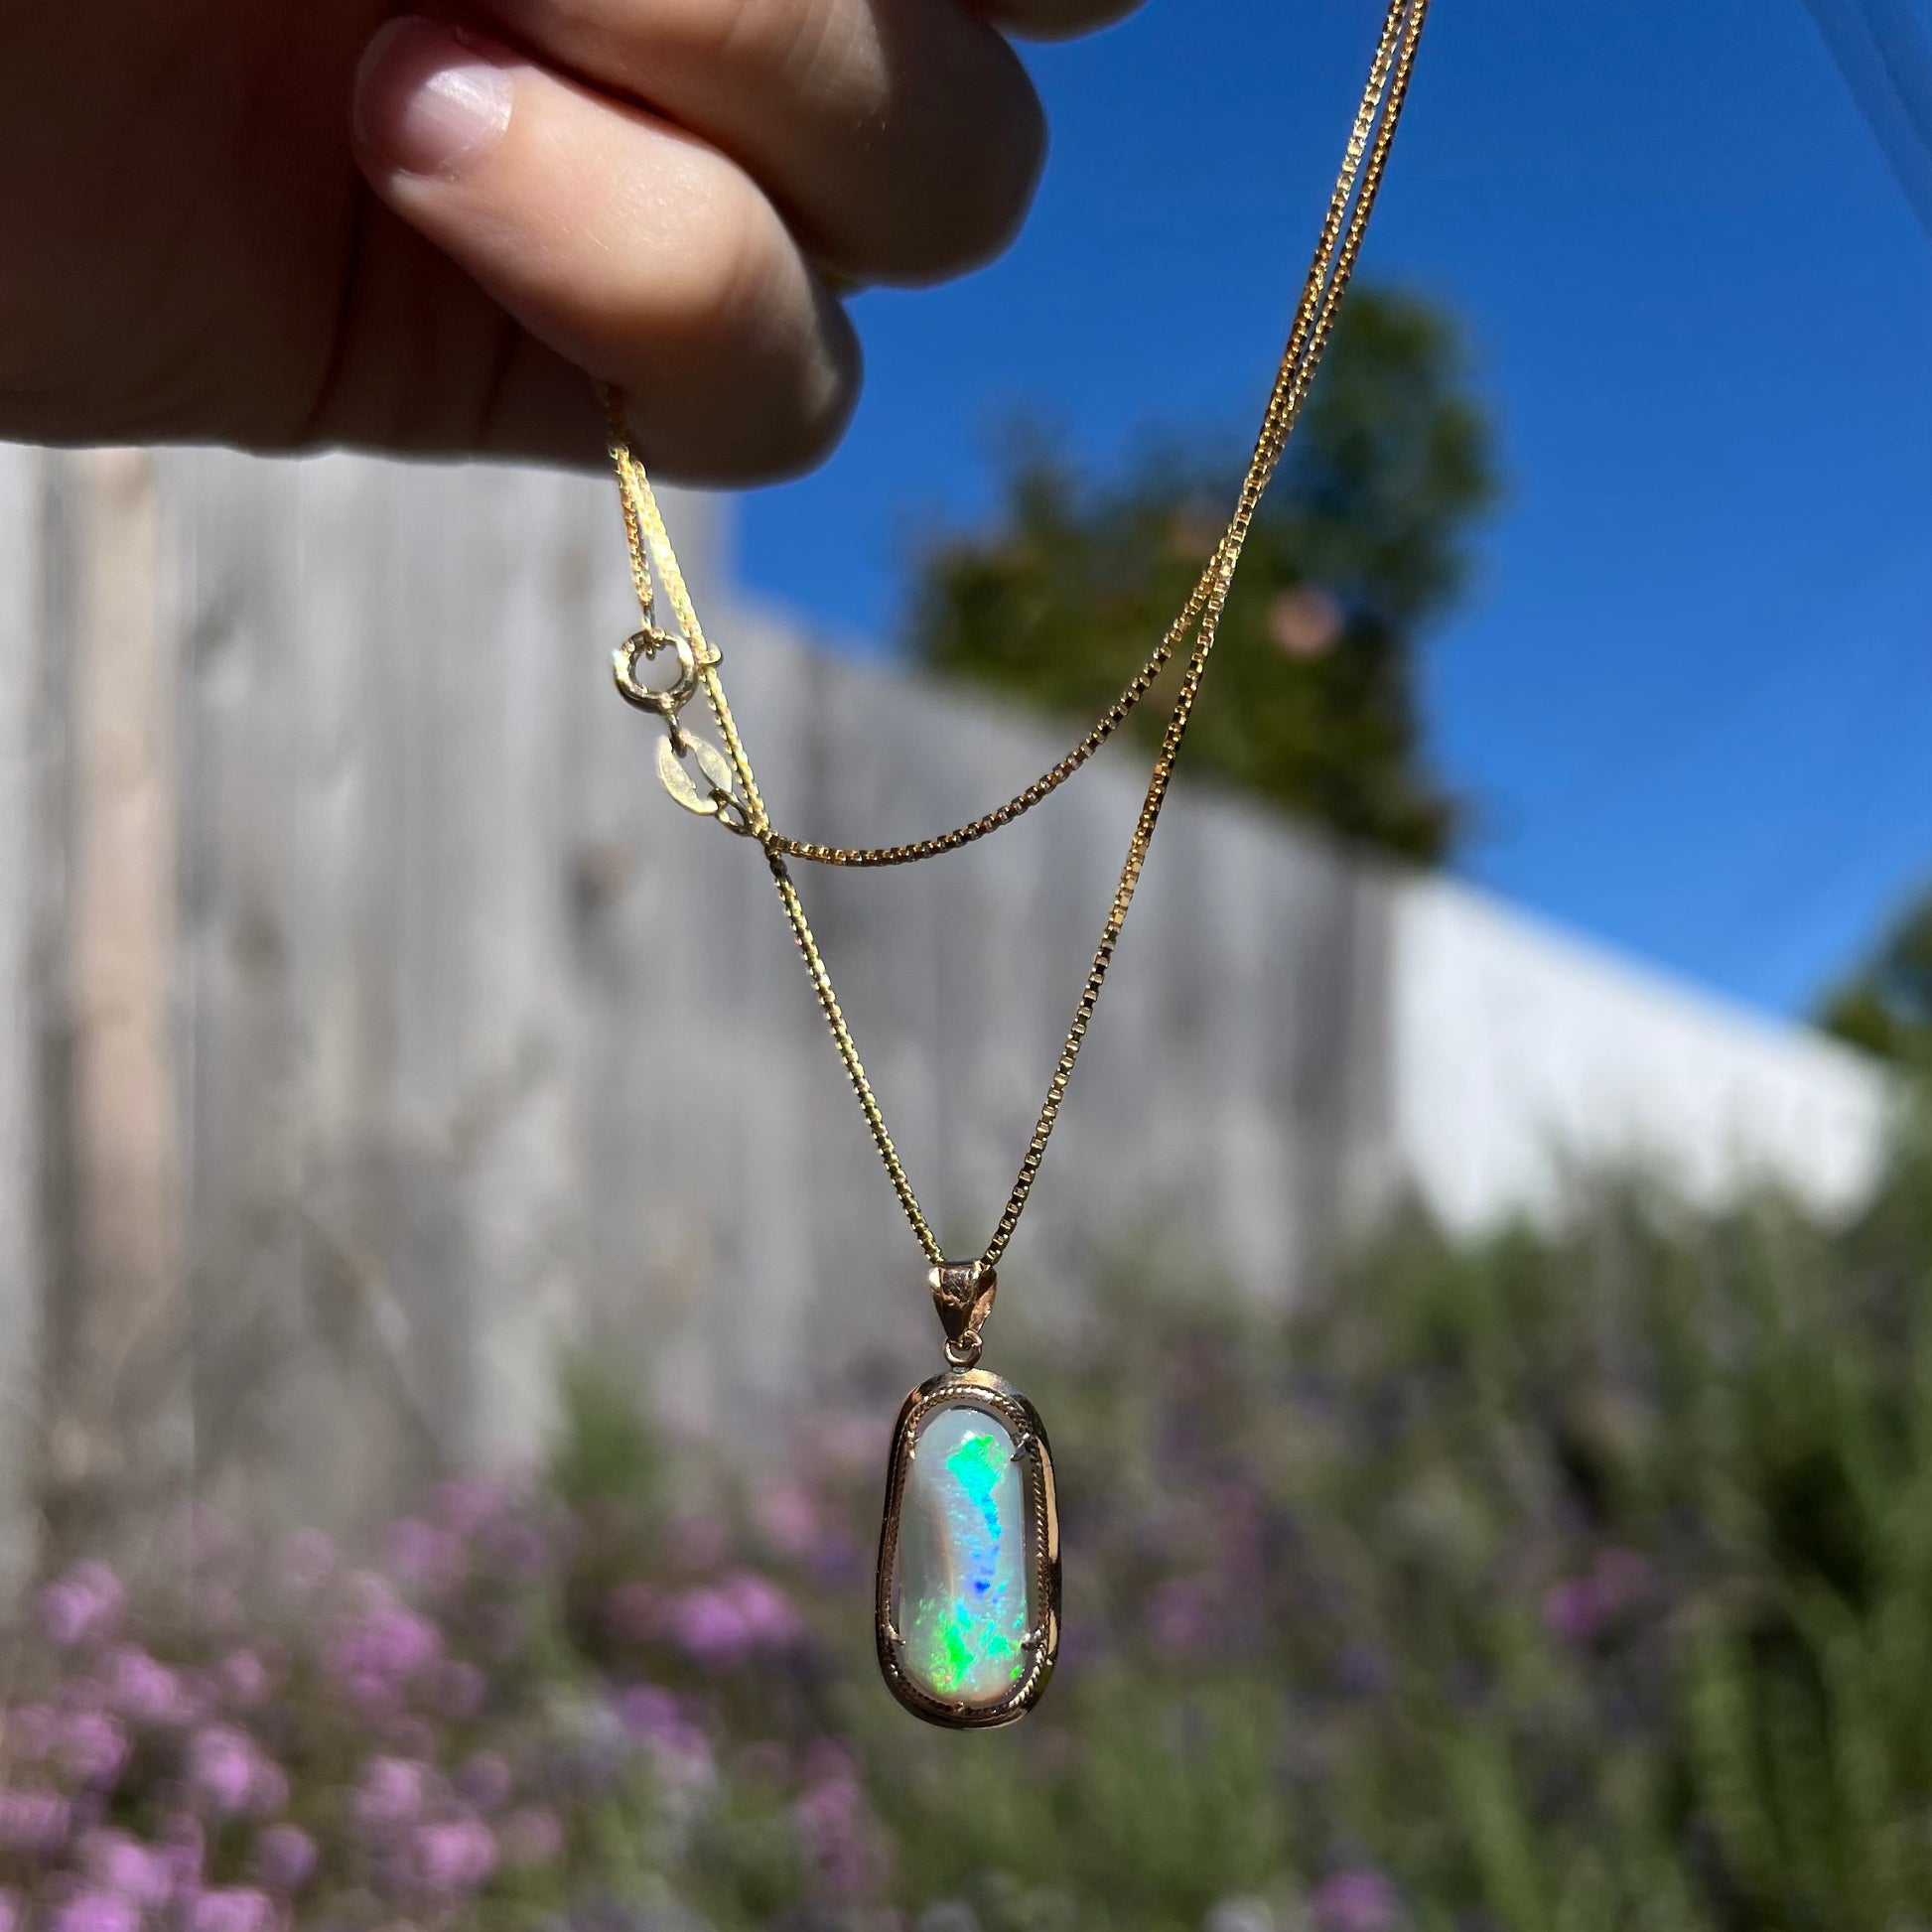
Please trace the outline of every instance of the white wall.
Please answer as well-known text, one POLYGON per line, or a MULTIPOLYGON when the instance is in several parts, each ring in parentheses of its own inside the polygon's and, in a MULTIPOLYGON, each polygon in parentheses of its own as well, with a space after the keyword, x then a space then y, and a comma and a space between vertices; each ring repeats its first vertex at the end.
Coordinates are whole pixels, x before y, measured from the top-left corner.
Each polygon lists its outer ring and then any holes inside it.
POLYGON ((1426 1203, 1449 1226, 1467 1231, 1519 1211, 1546 1212, 1562 1202, 1567 1176, 1607 1165, 1650 1171, 1695 1202, 1714 1203, 1761 1181, 1779 1183, 1821 1212, 1853 1208, 1873 1184, 1882 1156, 1889 1095, 1884 1079, 1865 1058, 1811 1032, 1767 1020, 1546 924, 1485 896, 1443 879, 1405 881, 1396 898, 1393 976, 1397 1122, 1403 1165, 1426 1203))

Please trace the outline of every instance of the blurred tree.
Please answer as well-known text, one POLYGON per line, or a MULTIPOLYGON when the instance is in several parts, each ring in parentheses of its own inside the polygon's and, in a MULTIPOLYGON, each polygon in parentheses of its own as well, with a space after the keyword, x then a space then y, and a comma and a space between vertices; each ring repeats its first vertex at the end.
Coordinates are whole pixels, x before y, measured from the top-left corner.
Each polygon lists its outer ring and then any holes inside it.
POLYGON ((1932 1063, 1932 890, 1928 892, 1889 928, 1870 959, 1828 997, 1820 1015, 1827 1030, 1869 1051, 1898 1061, 1932 1063))
MULTIPOLYGON (((1352 293, 1278 479, 1255 523, 1189 736, 1188 765, 1257 791, 1343 833, 1426 863, 1446 856, 1461 816, 1423 753, 1414 685, 1417 639, 1451 608, 1466 578, 1470 527, 1495 496, 1490 433, 1467 383, 1457 329, 1441 311, 1412 296, 1361 288, 1352 293)), ((921 561, 911 634, 916 655, 938 672, 996 686, 1056 712, 1093 717, 1109 704, 1173 620, 1218 537, 1239 472, 1172 449, 1159 452, 1118 484, 1090 488, 1035 430, 1018 441, 996 529, 941 538, 921 561)), ((1157 739, 1166 711, 1151 704, 1135 725, 1157 739)))

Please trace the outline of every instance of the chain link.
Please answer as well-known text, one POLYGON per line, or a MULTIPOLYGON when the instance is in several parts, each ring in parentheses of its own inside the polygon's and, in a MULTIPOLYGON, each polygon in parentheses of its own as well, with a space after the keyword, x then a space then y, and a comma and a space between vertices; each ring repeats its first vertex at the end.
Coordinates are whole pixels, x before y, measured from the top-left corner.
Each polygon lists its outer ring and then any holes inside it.
POLYGON ((844 847, 801 841, 773 832, 773 844, 787 856, 832 867, 867 868, 911 864, 975 842, 1024 815, 1071 777, 1111 739, 1146 697, 1212 600, 1224 600, 1256 509, 1272 479, 1329 337, 1373 205, 1429 0, 1396 0, 1390 7, 1292 328, 1230 522, 1175 619, 1146 662, 1085 737, 1055 764, 1004 804, 966 824, 916 842, 883 847, 844 847))
MULTIPOLYGON (((842 847, 794 840, 771 826, 719 677, 720 654, 706 642, 646 474, 628 434, 620 392, 606 388, 605 396, 631 573, 645 631, 656 637, 652 567, 674 612, 696 685, 673 704, 644 704, 664 720, 675 749, 689 743, 678 714, 685 699, 701 689, 719 729, 738 790, 713 783, 708 807, 730 828, 759 843, 832 1036, 903 1212, 929 1263, 938 1268, 946 1259, 910 1184, 860 1057, 786 861, 864 868, 909 864, 969 845, 1023 816, 1079 770, 1127 721, 1189 637, 1193 638, 1105 924, 1016 1180, 980 1262, 993 1270, 1013 1237, 1042 1162, 1140 880, 1246 539, 1325 350, 1366 230, 1409 84, 1430 0, 1392 0, 1257 438, 1229 522, 1182 609, 1146 662, 1086 736, 1047 771, 992 812, 933 837, 890 847, 842 847)), ((625 687, 624 653, 620 651, 620 688, 633 704, 641 697, 625 687)))

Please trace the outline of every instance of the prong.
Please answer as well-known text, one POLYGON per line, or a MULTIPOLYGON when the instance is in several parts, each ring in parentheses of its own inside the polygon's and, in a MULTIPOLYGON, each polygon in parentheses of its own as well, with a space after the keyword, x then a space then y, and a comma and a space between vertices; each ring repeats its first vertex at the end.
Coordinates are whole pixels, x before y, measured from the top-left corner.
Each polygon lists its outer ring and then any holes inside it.
POLYGON ((1030 1430, 1024 1432, 1014 1441, 1012 1452, 1013 1459, 1018 1460, 1025 1457, 1036 1455, 1038 1450, 1038 1442, 1035 1433, 1030 1430))

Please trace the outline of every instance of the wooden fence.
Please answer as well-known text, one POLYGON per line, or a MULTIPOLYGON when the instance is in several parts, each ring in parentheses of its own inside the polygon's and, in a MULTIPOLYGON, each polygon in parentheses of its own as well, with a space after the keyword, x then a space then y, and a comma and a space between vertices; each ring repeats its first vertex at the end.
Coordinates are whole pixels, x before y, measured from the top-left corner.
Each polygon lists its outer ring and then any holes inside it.
MULTIPOLYGON (((874 1354, 909 1383, 937 1356, 922 1269, 842 1078, 756 849, 677 811, 652 776, 653 729, 611 694, 608 651, 633 625, 611 492, 602 480, 330 458, 278 464, 207 452, 58 454, 0 451, 0 795, 13 830, 0 909, 0 1550, 29 1565, 43 1518, 57 1548, 140 1542, 191 1491, 255 1520, 354 1524, 439 1468, 528 1456, 549 1425, 559 1349, 591 1341, 679 1423, 774 1443, 809 1392, 874 1354)), ((1005 1300, 1054 1310, 1125 1261, 1285 1299, 1319 1287, 1341 1245, 1432 1171, 1418 1140, 1455 1141, 1454 1091, 1418 1112, 1397 1044, 1435 956, 1395 935, 1441 928, 1445 900, 1271 819, 1185 791, 1173 804, 1038 1192, 1003 1273, 1005 1300)), ((947 1238, 975 1251, 1005 1194, 1085 969, 1139 797, 1141 759, 1131 750, 998 840, 907 873, 806 876, 807 897, 910 1172, 947 1238)), ((1009 793, 1053 756, 1056 735, 815 652, 731 597, 715 516, 687 498, 672 504, 768 798, 788 829, 863 841, 934 831, 1009 793)), ((1765 1091, 1788 1092, 1788 1168, 1828 1141, 1852 1189, 1869 1167, 1881 1105, 1875 1081, 1830 1049, 1725 1036, 1716 1020, 1685 1035, 1735 1074, 1726 1116, 1761 1138, 1765 1091)), ((1495 1026, 1467 1002, 1426 1024, 1486 1064, 1495 1026)), ((1527 1063, 1504 1109, 1521 1140, 1539 1103, 1527 1063)), ((1509 1179, 1456 1179, 1475 1205, 1508 1204, 1509 1179)), ((1435 1056, 1435 1077, 1474 1096, 1468 1067, 1435 1056)))

